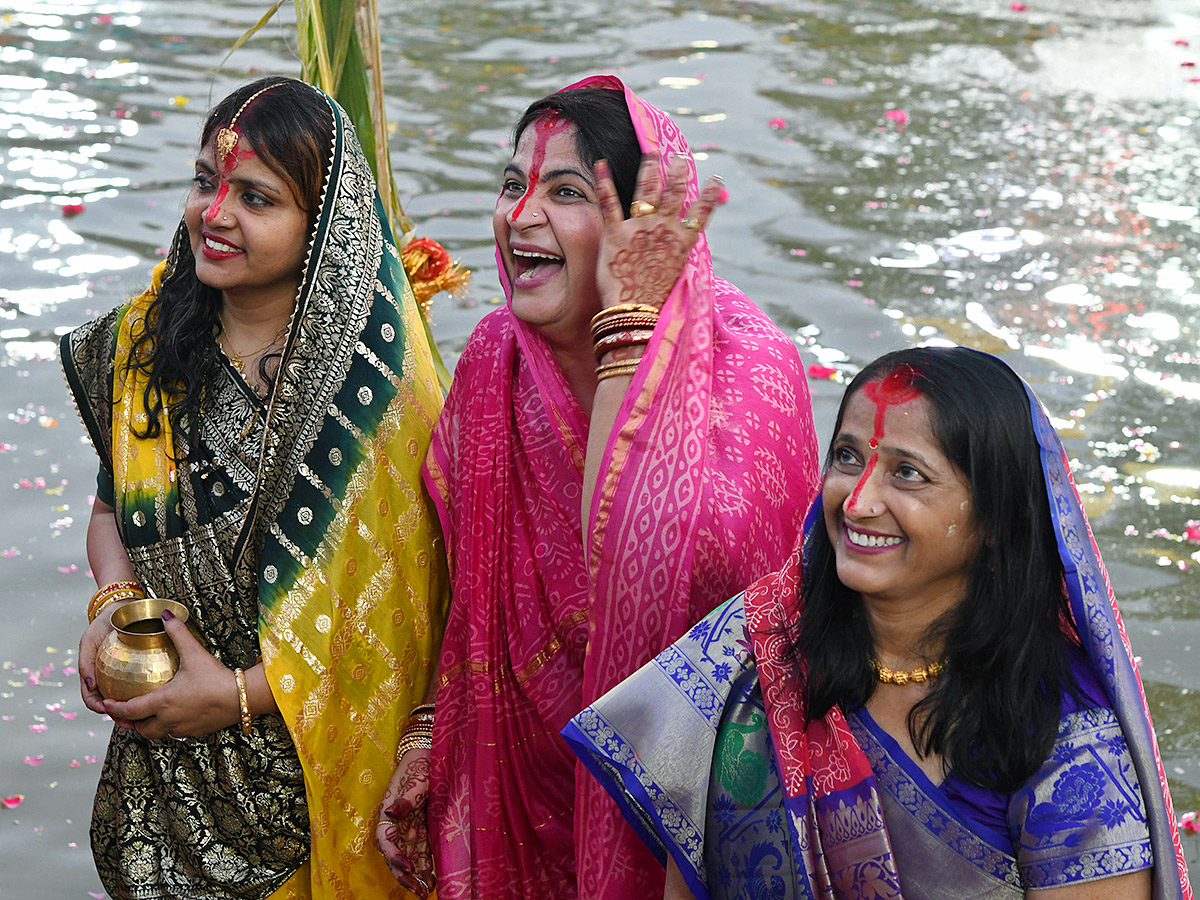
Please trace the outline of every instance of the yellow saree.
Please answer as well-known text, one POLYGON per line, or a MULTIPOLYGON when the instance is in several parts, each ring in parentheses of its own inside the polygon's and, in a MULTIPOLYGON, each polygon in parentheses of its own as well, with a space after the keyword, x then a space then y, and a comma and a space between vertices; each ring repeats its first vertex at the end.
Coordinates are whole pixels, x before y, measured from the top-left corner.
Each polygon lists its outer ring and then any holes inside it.
POLYGON ((399 733, 434 673, 449 592, 440 529, 421 485, 420 469, 442 398, 422 324, 378 200, 373 179, 343 111, 330 99, 334 124, 330 165, 313 241, 273 393, 263 405, 229 365, 210 386, 188 447, 168 426, 156 439, 137 438, 147 374, 127 362, 161 284, 193 262, 183 228, 146 293, 62 339, 67 380, 113 487, 118 528, 137 575, 152 593, 184 599, 206 648, 230 667, 250 668, 261 657, 282 719, 259 715, 249 736, 236 727, 186 742, 152 742, 115 728, 93 816, 93 851, 106 888, 112 896, 245 898, 410 897, 392 878, 374 846, 376 811, 393 770, 399 733))

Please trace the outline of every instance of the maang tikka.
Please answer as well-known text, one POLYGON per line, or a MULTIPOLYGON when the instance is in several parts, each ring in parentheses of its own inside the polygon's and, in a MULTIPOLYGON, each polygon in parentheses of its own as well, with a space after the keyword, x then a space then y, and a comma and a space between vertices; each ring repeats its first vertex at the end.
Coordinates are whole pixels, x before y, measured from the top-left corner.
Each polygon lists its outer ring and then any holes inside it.
POLYGON ((229 155, 234 152, 239 141, 239 134, 235 129, 237 120, 250 104, 262 94, 278 86, 280 82, 263 88, 252 95, 243 103, 227 125, 219 130, 216 137, 216 147, 219 163, 224 166, 229 155))

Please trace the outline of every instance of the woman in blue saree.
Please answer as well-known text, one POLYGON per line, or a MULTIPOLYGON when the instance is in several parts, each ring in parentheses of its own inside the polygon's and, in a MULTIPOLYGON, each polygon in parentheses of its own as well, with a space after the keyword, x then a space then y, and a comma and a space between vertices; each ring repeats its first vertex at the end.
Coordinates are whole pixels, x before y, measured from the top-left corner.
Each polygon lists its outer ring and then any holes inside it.
POLYGON ((1133 657, 1062 446, 1038 400, 1008 367, 995 358, 963 348, 910 348, 880 358, 853 379, 839 410, 821 493, 808 514, 803 544, 787 565, 709 615, 676 644, 573 719, 563 734, 668 869, 667 897, 926 898, 1142 898, 1190 900, 1191 894, 1160 757, 1133 657))

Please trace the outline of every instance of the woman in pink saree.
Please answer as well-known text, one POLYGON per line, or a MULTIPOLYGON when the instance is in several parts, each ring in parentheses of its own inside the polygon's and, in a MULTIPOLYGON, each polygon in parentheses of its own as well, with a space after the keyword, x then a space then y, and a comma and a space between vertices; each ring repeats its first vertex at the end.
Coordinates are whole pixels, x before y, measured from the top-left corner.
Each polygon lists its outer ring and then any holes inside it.
MULTIPOLYGON (((609 76, 596 76, 534 103, 519 124, 494 216, 500 274, 508 304, 482 320, 465 349, 426 461, 426 479, 446 535, 454 595, 440 663, 430 772, 415 751, 403 757, 384 806, 399 797, 403 813, 419 806, 424 771, 429 771, 428 829, 440 898, 625 898, 662 894, 663 870, 622 819, 616 805, 581 768, 559 733, 572 715, 641 666, 731 593, 781 564, 802 529, 802 513, 817 488, 817 455, 807 387, 795 345, 734 286, 716 277, 702 227, 725 193, 715 178, 700 192, 690 151, 676 123, 609 76)), ((418 823, 384 839, 380 842, 400 880, 429 886, 428 855, 418 823)))

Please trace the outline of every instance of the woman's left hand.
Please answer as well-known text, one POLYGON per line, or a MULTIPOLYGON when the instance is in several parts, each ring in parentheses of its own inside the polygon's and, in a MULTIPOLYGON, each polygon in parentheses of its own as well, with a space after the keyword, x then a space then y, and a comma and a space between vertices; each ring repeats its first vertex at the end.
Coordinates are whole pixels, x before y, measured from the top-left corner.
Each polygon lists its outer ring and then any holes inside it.
POLYGON ((431 766, 430 749, 413 748, 402 756, 381 803, 376 834, 377 844, 392 874, 400 884, 420 897, 428 897, 434 886, 433 862, 429 842, 427 803, 431 766))
POLYGON ((240 722, 240 704, 234 672, 210 654, 183 622, 169 614, 164 614, 164 626, 179 655, 180 666, 172 680, 148 694, 127 701, 103 700, 105 711, 121 725, 126 723, 144 737, 151 740, 204 736, 240 722))
POLYGON ((665 189, 660 189, 659 161, 656 157, 646 156, 639 169, 631 217, 626 220, 606 161, 598 161, 595 166, 596 186, 604 221, 603 238, 597 266, 597 281, 603 307, 632 302, 645 303, 661 308, 671 293, 692 247, 717 205, 723 201, 723 183, 718 177, 710 178, 697 200, 685 207, 685 196, 689 178, 687 158, 677 155, 669 163, 665 189))

